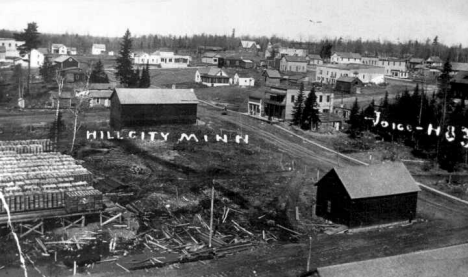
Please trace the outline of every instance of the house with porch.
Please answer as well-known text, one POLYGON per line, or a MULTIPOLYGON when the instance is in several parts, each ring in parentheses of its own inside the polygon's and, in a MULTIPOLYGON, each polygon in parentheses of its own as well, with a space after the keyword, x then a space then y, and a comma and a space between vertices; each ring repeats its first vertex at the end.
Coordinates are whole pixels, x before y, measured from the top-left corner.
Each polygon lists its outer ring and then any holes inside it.
POLYGON ((248 112, 250 115, 257 116, 264 116, 264 106, 263 102, 264 92, 263 92, 259 90, 256 90, 250 94, 248 100, 248 112))
POLYGON ((196 71, 195 76, 195 82, 203 84, 207 86, 213 87, 218 86, 228 86, 232 84, 232 80, 227 73, 223 70, 219 68, 215 67, 208 67, 204 68, 200 68, 196 71))

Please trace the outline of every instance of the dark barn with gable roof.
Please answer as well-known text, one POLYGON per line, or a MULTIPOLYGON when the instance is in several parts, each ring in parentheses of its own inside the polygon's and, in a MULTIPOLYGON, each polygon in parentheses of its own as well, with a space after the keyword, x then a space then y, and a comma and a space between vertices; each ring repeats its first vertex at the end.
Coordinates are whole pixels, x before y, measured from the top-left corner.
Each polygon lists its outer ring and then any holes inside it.
POLYGON ((115 88, 111 96, 110 126, 116 129, 120 129, 123 127, 130 127, 151 126, 165 124, 195 124, 196 122, 198 100, 192 89, 158 89, 150 88, 146 89, 128 88, 115 88))
POLYGON ((316 215, 338 223, 344 224, 350 227, 358 227, 399 221, 413 219, 416 214, 418 193, 420 189, 406 168, 402 163, 384 163, 384 164, 365 166, 357 166, 342 168, 335 168, 331 170, 316 184, 317 188, 316 205, 316 215))

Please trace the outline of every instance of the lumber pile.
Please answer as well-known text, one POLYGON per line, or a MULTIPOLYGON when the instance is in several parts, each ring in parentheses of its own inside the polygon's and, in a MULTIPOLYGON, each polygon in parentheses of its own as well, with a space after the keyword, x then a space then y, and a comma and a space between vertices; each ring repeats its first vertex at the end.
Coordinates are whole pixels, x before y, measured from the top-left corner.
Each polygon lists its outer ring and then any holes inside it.
POLYGON ((53 151, 53 143, 48 139, 38 139, 34 140, 24 140, 4 141, 0 141, 0 153, 8 151, 12 151, 19 154, 26 153, 35 153, 48 152, 53 151))

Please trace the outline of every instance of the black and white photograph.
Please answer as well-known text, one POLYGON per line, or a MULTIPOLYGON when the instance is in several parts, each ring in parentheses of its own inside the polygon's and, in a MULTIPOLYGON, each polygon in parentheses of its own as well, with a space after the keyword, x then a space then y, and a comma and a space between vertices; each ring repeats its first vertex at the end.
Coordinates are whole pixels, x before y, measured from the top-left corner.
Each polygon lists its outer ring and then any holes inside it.
POLYGON ((223 0, 2 0, 0 12, 0 277, 66 277, 71 276, 122 277, 402 277, 468 276, 468 6, 464 0, 295 0, 223 0))

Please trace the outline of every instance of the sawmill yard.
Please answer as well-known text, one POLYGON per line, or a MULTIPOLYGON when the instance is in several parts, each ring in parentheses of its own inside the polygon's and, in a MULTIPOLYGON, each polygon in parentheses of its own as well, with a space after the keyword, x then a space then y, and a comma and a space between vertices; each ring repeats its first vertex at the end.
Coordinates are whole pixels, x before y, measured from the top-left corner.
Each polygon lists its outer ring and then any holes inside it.
MULTIPOLYGON (((46 276, 64 276, 72 274, 73 261, 78 261, 78 273, 102 276, 297 276, 306 271, 310 235, 312 240, 310 268, 404 253, 467 242, 468 235, 467 206, 423 189, 419 196, 417 220, 411 224, 402 223, 384 228, 346 232, 346 227, 328 223, 312 216, 312 201, 315 195, 314 182, 331 168, 356 164, 348 159, 315 146, 273 125, 230 111, 222 115, 222 109, 200 104, 198 110, 198 123, 193 126, 161 126, 156 129, 134 131, 146 132, 146 139, 118 140, 99 139, 99 131, 107 131, 108 110, 89 113, 79 135, 76 147, 72 154, 94 175, 93 186, 104 193, 107 205, 123 214, 123 223, 113 222, 101 227, 97 218, 91 218, 85 227, 60 228, 57 221, 48 222, 45 235, 39 237, 51 251, 49 256, 44 256, 32 234, 21 239, 24 252, 46 276), (212 244, 217 250, 207 250, 212 187, 214 191, 213 223, 215 231, 212 244), (178 141, 183 133, 196 135, 199 141, 178 141), (98 139, 86 140, 86 130, 97 131, 98 139), (154 141, 148 141, 148 131, 159 132, 154 141), (248 136, 248 143, 242 140, 235 142, 236 135, 248 136), (227 142, 216 141, 216 135, 227 138, 227 142), (66 248, 52 242, 67 241, 66 248), (167 141, 162 140, 161 133, 169 133, 167 141), (54 249, 58 254, 57 262, 54 261, 54 249)), ((3 112, 0 122, 3 126, 1 140, 48 137, 48 129, 40 126, 28 129, 27 122, 51 122, 54 114, 46 111, 3 112)), ((5 251, 0 261, 0 276, 22 276, 18 256, 11 236, 3 236, 1 246, 5 251)), ((338 141, 346 140, 344 135, 319 134, 313 135, 295 131, 299 134, 336 149, 344 148, 338 141)), ((71 139, 71 132, 64 132, 60 146, 63 152, 68 153, 71 139)), ((352 151, 351 155, 364 160, 372 150, 352 151)), ((387 147, 381 145, 373 150, 374 159, 385 159, 384 155, 376 154, 387 147)), ((28 262, 29 276, 41 276, 28 262)), ((72 118, 65 114, 66 126, 72 118)), ((421 165, 409 166, 415 170, 421 165)), ((211 96, 205 99, 217 101, 211 96)))

